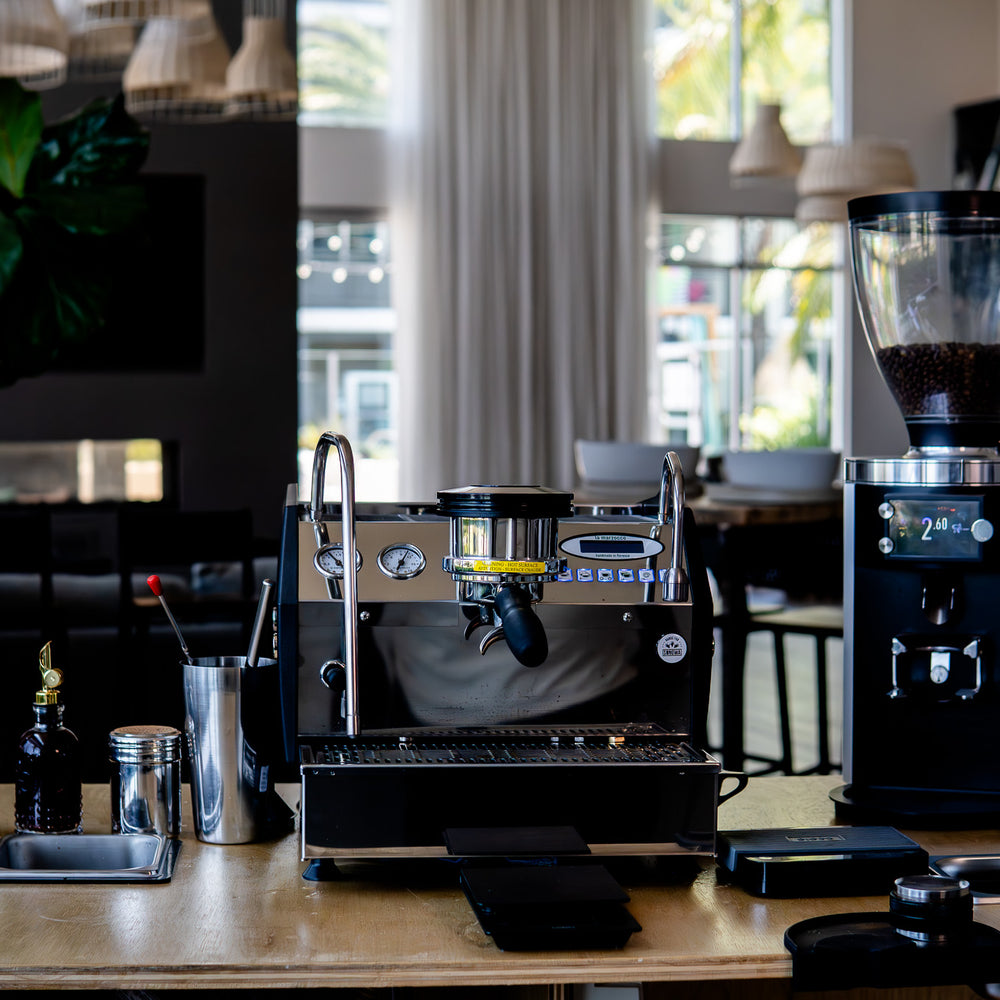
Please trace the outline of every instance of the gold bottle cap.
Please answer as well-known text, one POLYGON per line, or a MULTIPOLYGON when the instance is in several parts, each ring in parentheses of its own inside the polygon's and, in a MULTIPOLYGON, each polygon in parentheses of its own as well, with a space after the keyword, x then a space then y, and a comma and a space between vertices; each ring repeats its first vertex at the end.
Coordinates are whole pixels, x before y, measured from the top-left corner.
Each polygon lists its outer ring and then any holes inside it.
POLYGON ((63 678, 61 671, 52 667, 51 641, 48 641, 39 653, 39 667, 42 677, 42 689, 36 691, 34 704, 39 705, 50 705, 58 703, 58 688, 63 678))

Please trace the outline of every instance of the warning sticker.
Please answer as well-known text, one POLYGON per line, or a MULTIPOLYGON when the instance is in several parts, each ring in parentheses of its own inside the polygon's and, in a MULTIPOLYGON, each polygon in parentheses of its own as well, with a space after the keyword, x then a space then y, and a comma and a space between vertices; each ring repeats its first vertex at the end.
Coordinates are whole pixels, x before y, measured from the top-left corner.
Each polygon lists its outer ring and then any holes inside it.
POLYGON ((531 561, 476 559, 456 559, 453 563, 453 569, 470 570, 477 573, 542 574, 546 572, 546 563, 539 561, 531 561))

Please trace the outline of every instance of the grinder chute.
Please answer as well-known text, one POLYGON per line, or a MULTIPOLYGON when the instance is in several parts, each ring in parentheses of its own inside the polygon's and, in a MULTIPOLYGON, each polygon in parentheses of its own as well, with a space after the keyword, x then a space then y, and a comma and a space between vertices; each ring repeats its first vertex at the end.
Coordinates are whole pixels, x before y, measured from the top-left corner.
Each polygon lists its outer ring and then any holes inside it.
POLYGON ((566 560, 557 556, 558 518, 573 515, 572 494, 538 486, 477 485, 438 491, 438 512, 452 520, 450 554, 443 559, 443 567, 458 584, 458 601, 478 608, 478 616, 469 623, 467 637, 479 626, 492 626, 479 643, 482 654, 499 639, 505 639, 515 658, 526 667, 540 666, 549 652, 544 628, 531 606, 541 598, 542 583, 554 580, 566 565, 566 560))

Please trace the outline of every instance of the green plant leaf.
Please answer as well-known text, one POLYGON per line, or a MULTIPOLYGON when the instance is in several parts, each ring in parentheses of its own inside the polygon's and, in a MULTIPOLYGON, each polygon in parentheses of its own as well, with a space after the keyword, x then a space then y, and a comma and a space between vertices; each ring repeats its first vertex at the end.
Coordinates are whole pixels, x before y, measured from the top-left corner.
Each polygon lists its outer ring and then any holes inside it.
POLYGON ((26 91, 13 79, 0 77, 0 184, 17 198, 22 197, 30 167, 43 131, 43 123, 40 98, 37 94, 26 91))
POLYGON ((110 290, 111 275, 107 273, 106 254, 102 252, 103 240, 75 235, 48 216, 25 204, 17 213, 17 221, 21 225, 25 246, 24 264, 31 273, 31 283, 43 292, 43 302, 38 303, 41 314, 49 311, 54 323, 51 342, 55 348, 62 339, 74 341, 84 338, 102 325, 110 290))
POLYGON ((36 191, 46 184, 63 185, 74 188, 99 182, 107 184, 132 178, 144 163, 148 152, 149 134, 124 109, 123 97, 119 95, 113 102, 103 98, 91 102, 74 115, 44 128, 28 181, 28 190, 36 191))
POLYGON ((145 220, 148 207, 144 188, 138 183, 105 184, 95 183, 86 187, 68 188, 61 185, 49 185, 28 199, 33 208, 49 216, 70 231, 94 235, 115 234, 129 231, 145 220))
POLYGON ((23 252, 23 243, 14 220, 0 214, 0 297, 10 284, 21 260, 23 252))

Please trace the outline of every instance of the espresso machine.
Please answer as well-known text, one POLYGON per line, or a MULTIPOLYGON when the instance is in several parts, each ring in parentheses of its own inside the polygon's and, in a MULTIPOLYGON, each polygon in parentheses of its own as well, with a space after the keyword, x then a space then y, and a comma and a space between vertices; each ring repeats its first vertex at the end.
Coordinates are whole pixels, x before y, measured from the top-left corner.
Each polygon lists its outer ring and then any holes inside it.
POLYGON ((904 416, 910 447, 901 458, 848 458, 844 476, 845 556, 845 694, 844 785, 833 792, 838 814, 854 819, 914 826, 985 826, 1000 822, 1000 539, 996 535, 1000 512, 1000 193, 966 191, 887 194, 853 199, 848 206, 856 297, 868 342, 881 373, 904 416))
POLYGON ((351 446, 343 436, 326 432, 315 449, 311 500, 301 503, 292 485, 285 508, 277 598, 278 654, 286 757, 301 770, 301 858, 314 860, 443 857, 470 852, 523 854, 525 839, 560 853, 637 855, 712 854, 714 847, 723 771, 703 746, 712 655, 712 604, 691 518, 685 516, 683 472, 674 452, 665 456, 659 496, 632 506, 576 508, 572 494, 535 486, 477 485, 439 491, 436 504, 356 504, 351 446), (323 497, 327 455, 333 448, 340 459, 341 501, 327 504, 323 497))

